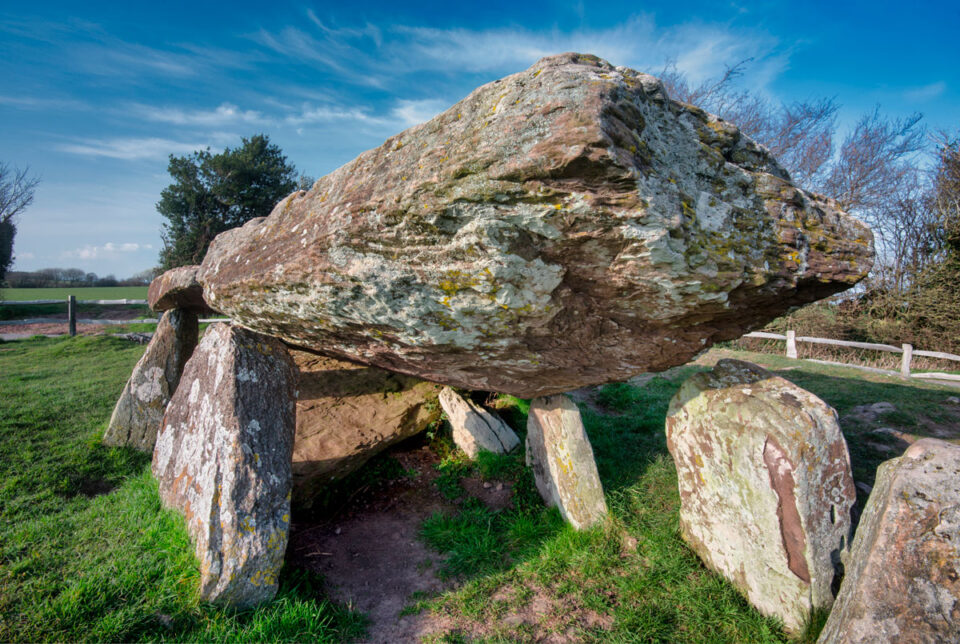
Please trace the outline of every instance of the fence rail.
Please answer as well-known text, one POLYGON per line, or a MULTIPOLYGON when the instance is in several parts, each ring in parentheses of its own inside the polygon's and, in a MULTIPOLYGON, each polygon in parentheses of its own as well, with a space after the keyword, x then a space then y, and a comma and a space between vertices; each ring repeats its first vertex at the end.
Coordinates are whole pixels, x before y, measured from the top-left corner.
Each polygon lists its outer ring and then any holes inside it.
MULTIPOLYGON (((796 336, 795 331, 789 330, 784 334, 765 332, 755 332, 747 333, 742 337, 786 341, 786 357, 794 359, 798 358, 796 343, 799 342, 856 348, 861 349, 897 353, 901 354, 901 366, 899 374, 905 378, 915 378, 960 381, 960 375, 937 372, 911 373, 911 364, 913 356, 920 356, 960 362, 960 355, 943 352, 920 350, 915 349, 909 344, 903 344, 899 347, 886 344, 839 340, 806 336, 796 336)), ((895 375, 894 371, 830 361, 809 359, 812 361, 825 364, 838 365, 895 375)))
MULTIPOLYGON (((77 300, 73 294, 66 299, 55 299, 20 301, 0 301, 0 305, 66 304, 68 317, 64 320, 45 318, 30 318, 18 320, 0 321, 0 326, 6 326, 26 324, 58 323, 67 322, 69 335, 76 336, 76 323, 85 324, 120 325, 125 324, 155 324, 159 323, 159 318, 146 318, 122 320, 96 319, 77 319, 77 304, 115 305, 148 305, 148 300, 132 299, 102 300, 77 300)), ((198 320, 202 323, 222 322, 229 321, 229 318, 210 318, 198 320)))
MULTIPOLYGON (((76 300, 78 304, 120 305, 136 305, 140 304, 144 305, 148 304, 148 300, 128 299, 120 299, 116 300, 76 300)), ((44 300, 6 301, 0 301, 0 305, 24 305, 47 304, 62 304, 68 301, 63 299, 46 299, 44 300)))

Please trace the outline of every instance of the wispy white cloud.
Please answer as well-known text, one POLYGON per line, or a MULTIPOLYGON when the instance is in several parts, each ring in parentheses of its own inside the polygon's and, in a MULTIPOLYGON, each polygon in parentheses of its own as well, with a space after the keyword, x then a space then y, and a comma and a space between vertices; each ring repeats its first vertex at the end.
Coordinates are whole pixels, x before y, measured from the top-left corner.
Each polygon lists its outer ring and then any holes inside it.
POLYGON ((87 103, 81 101, 70 99, 48 98, 25 96, 6 96, 0 95, 0 105, 6 105, 23 109, 35 110, 50 109, 82 110, 91 109, 87 103))
POLYGON ((939 97, 946 91, 947 87, 945 81, 940 81, 923 86, 909 89, 904 92, 904 98, 912 102, 925 102, 939 97))
POLYGON ((150 159, 162 159, 172 154, 186 154, 210 146, 208 142, 188 142, 159 138, 116 138, 104 140, 87 139, 74 143, 66 143, 58 145, 57 149, 72 154, 93 157, 102 157, 127 160, 150 159))
POLYGON ((399 100, 395 107, 391 110, 390 114, 393 120, 399 123, 403 127, 410 127, 428 121, 448 107, 450 106, 450 102, 440 99, 425 99, 421 100, 399 100))
POLYGON ((603 29, 537 30, 520 27, 481 29, 460 28, 442 29, 418 26, 398 25, 382 30, 370 26, 360 29, 331 29, 310 12, 313 28, 288 26, 274 34, 263 29, 255 36, 256 40, 276 53, 305 62, 323 65, 333 72, 343 74, 347 81, 367 83, 367 77, 391 78, 418 71, 436 71, 450 74, 519 71, 544 56, 569 51, 593 53, 617 64, 652 70, 659 69, 669 59, 695 82, 720 73, 727 67, 750 57, 760 61, 782 53, 776 38, 760 30, 735 29, 726 24, 689 23, 662 28, 648 15, 634 16, 617 25, 603 29))
POLYGON ((237 123, 260 124, 265 124, 269 120, 258 111, 250 110, 243 110, 230 103, 223 103, 219 106, 210 110, 187 110, 176 107, 162 107, 138 104, 133 107, 134 111, 143 118, 150 121, 190 126, 221 127, 237 123))
POLYGON ((318 106, 304 105, 299 112, 285 116, 284 122, 289 125, 299 126, 305 124, 344 121, 351 121, 370 124, 384 124, 385 120, 370 113, 368 109, 361 107, 354 107, 334 105, 324 105, 318 106))
POLYGON ((123 253, 134 253, 140 251, 153 249, 152 244, 142 244, 129 242, 121 243, 108 242, 102 245, 89 245, 73 250, 65 251, 60 255, 66 259, 92 260, 123 253))

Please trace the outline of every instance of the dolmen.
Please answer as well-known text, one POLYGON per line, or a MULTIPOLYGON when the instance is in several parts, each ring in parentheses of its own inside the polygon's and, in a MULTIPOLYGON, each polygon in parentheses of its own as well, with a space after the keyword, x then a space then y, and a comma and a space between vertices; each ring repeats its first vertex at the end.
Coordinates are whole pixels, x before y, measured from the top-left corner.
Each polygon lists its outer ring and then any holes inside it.
MULTIPOLYGON (((526 452, 542 496, 577 527, 588 528, 602 520, 606 507, 590 444, 576 408, 563 392, 677 366, 718 341, 734 339, 793 308, 851 287, 873 266, 873 240, 869 229, 829 199, 800 190, 771 155, 732 125, 695 107, 671 100, 657 78, 583 54, 570 53, 544 58, 527 70, 487 84, 427 123, 408 129, 277 204, 272 213, 216 236, 200 266, 170 270, 151 284, 150 303, 169 317, 128 384, 104 441, 150 450, 165 503, 186 515, 203 569, 203 597, 243 607, 270 597, 286 537, 288 497, 306 499, 383 448, 436 420, 438 385, 533 398, 526 452), (211 326, 190 358, 192 314, 209 310, 225 314, 232 322, 211 326), (365 413, 352 413, 342 403, 360 391, 365 413)), ((504 451, 514 441, 505 433, 496 437, 504 451)))

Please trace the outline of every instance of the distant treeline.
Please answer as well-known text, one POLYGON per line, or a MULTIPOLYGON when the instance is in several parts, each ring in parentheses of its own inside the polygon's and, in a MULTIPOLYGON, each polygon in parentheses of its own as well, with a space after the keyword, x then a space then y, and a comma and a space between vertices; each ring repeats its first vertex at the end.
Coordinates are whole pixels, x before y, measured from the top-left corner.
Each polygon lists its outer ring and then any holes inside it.
POLYGON ((44 288, 89 287, 135 286, 148 285, 160 271, 154 268, 142 271, 128 278, 120 279, 111 274, 102 277, 92 272, 88 272, 75 268, 46 268, 35 271, 7 271, 4 282, 7 288, 44 288))

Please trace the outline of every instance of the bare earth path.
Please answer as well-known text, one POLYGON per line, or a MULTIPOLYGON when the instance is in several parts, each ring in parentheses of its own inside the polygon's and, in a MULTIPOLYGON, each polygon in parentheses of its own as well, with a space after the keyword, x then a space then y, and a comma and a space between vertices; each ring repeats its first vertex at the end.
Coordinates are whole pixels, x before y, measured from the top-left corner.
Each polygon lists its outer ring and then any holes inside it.
POLYGON ((323 575, 330 598, 352 605, 370 617, 367 642, 382 643, 414 642, 441 627, 440 621, 426 613, 400 617, 401 610, 412 601, 411 595, 418 592, 431 594, 453 587, 455 583, 441 581, 434 574, 440 556, 417 538, 419 528, 424 519, 437 511, 455 509, 455 505, 441 496, 433 483, 437 475, 435 466, 438 460, 433 451, 415 444, 392 450, 391 454, 411 475, 357 495, 341 513, 316 517, 311 522, 294 523, 288 550, 299 564, 323 575))

